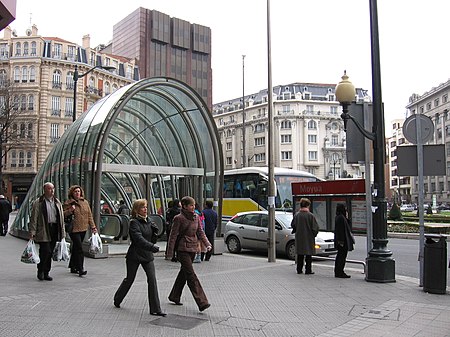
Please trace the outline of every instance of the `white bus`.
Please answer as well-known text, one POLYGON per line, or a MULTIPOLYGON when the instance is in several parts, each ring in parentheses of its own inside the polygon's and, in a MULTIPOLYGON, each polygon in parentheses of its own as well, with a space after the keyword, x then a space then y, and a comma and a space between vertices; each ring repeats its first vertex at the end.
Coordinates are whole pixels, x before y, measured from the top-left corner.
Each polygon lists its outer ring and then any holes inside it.
MULTIPOLYGON (((224 171, 223 203, 222 208, 222 220, 226 221, 239 212, 246 211, 266 210, 268 202, 268 167, 244 167, 244 168, 228 170, 224 171)), ((292 211, 293 203, 291 183, 296 182, 313 182, 322 180, 314 175, 305 171, 276 167, 274 169, 275 188, 276 192, 275 203, 275 208, 292 211)))

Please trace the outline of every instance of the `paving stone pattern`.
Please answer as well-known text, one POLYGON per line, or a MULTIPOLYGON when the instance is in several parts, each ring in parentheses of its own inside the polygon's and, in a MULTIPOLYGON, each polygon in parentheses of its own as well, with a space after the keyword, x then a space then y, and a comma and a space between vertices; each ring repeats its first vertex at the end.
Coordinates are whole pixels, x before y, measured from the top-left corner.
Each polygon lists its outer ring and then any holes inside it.
MULTIPOLYGON (((365 282, 362 267, 346 268, 352 279, 335 279, 332 266, 314 264, 315 275, 297 275, 292 262, 279 259, 274 263, 268 263, 267 259, 227 254, 213 256, 211 261, 195 264, 195 268, 211 304, 210 308, 200 314, 187 286, 182 297, 183 306, 170 305, 167 298, 180 265, 163 259, 163 254, 158 254, 155 260, 159 291, 163 311, 169 315, 163 318, 149 315, 145 274, 140 268, 135 283, 119 309, 113 306, 113 296, 125 274, 125 260, 123 254, 113 255, 105 259, 85 259, 88 274, 82 278, 70 273, 65 262, 53 263, 52 273, 53 281, 39 281, 36 277, 36 266, 20 263, 20 255, 27 242, 8 235, 0 238, 0 262, 2 269, 0 276, 0 337, 96 336, 101 337, 165 336, 169 337, 186 336, 231 336, 274 337, 297 336, 450 336, 450 296, 425 293, 418 285, 418 280, 397 275, 397 282, 383 284, 365 282)), ((117 253, 121 248, 113 247, 110 251, 117 253)))

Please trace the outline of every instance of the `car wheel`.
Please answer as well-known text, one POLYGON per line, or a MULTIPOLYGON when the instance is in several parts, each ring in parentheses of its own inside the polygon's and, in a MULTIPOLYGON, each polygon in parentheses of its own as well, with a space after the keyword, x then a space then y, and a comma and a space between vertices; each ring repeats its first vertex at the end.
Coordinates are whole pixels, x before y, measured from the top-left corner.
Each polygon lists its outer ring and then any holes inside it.
POLYGON ((295 260, 296 254, 296 252, 295 241, 291 241, 287 244, 286 249, 286 254, 289 260, 295 260))
POLYGON ((235 236, 231 236, 226 240, 227 247, 230 253, 240 253, 241 249, 241 245, 239 239, 235 236))

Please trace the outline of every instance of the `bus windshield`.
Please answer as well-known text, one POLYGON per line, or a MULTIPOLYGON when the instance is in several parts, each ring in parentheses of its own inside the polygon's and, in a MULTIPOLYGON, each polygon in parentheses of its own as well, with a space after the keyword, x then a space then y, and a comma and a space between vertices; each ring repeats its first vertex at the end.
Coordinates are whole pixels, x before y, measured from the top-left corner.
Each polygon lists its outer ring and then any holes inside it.
POLYGON ((294 182, 310 182, 318 180, 313 177, 304 177, 292 175, 275 175, 275 179, 276 185, 278 192, 276 198, 277 199, 275 203, 276 208, 291 209, 293 208, 293 204, 292 189, 291 184, 294 182))

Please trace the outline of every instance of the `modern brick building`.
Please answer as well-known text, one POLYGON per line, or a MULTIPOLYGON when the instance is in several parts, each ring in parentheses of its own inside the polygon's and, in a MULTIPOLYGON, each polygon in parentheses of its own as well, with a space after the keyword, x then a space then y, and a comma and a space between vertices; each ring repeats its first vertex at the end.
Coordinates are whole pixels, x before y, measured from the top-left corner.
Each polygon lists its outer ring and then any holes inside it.
POLYGON ((142 78, 161 76, 171 77, 180 80, 196 90, 206 103, 208 108, 212 108, 212 80, 211 57, 211 28, 196 24, 192 24, 182 19, 172 18, 169 15, 140 7, 113 26, 113 32, 112 53, 118 55, 122 55, 136 60, 142 78))

